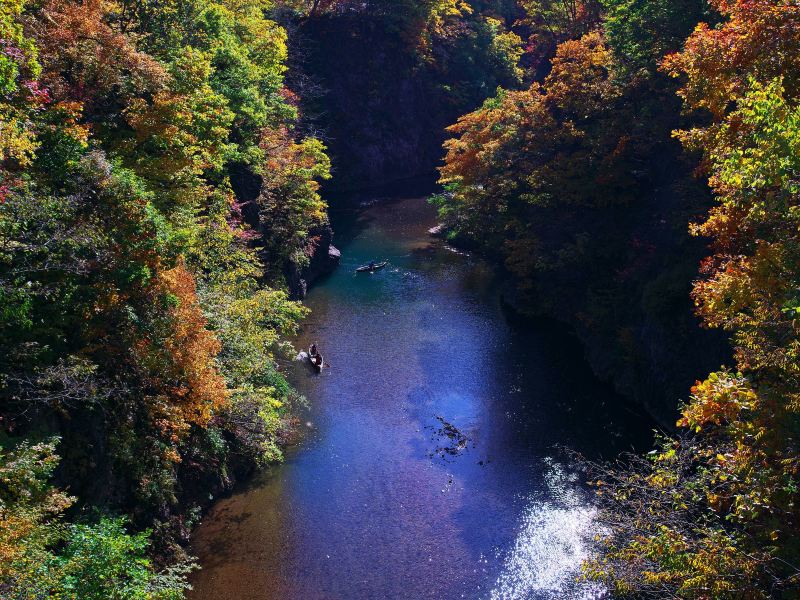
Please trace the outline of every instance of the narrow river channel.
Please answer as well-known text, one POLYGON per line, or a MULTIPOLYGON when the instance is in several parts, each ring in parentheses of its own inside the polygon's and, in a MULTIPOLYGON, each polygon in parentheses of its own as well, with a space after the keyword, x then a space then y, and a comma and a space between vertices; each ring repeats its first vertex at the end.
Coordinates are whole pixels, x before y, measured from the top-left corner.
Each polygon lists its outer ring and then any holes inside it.
POLYGON ((378 201, 332 215, 343 262, 335 273, 312 289, 306 302, 313 312, 303 331, 302 342, 316 341, 331 366, 319 376, 297 363, 291 380, 309 401, 303 442, 287 452, 287 461, 215 506, 196 534, 193 550, 203 567, 193 578, 192 600, 562 599, 603 597, 602 591, 574 580, 587 551, 584 536, 592 531, 592 499, 558 444, 594 457, 609 456, 649 440, 647 420, 630 412, 613 392, 593 376, 566 328, 548 323, 511 327, 502 308, 493 270, 485 261, 455 251, 428 235, 436 214, 421 198, 378 201), (354 268, 372 259, 389 261, 389 267, 374 274, 354 275, 354 268))

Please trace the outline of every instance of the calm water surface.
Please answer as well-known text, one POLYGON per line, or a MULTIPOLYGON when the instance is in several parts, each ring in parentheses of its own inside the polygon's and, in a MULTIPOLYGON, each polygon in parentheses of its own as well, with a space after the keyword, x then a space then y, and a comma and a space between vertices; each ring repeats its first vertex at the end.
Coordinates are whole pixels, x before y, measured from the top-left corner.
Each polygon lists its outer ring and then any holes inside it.
POLYGON ((310 402, 304 441, 288 452, 285 464, 258 478, 244 490, 218 504, 199 529, 193 549, 203 568, 194 578, 193 600, 528 599, 601 598, 602 590, 575 583, 576 570, 587 553, 585 538, 592 530, 593 507, 579 476, 555 445, 563 445, 597 458, 647 442, 648 420, 621 408, 619 400, 590 374, 577 345, 562 328, 545 323, 520 330, 507 324, 491 268, 482 261, 455 251, 426 234, 436 217, 422 199, 403 199, 335 214, 337 242, 344 254, 341 269, 311 291, 307 301, 313 312, 304 330, 302 343, 316 340, 331 366, 316 377, 302 363, 295 366, 292 380, 310 402), (354 275, 353 268, 372 259, 390 261, 389 267, 379 273, 354 275))

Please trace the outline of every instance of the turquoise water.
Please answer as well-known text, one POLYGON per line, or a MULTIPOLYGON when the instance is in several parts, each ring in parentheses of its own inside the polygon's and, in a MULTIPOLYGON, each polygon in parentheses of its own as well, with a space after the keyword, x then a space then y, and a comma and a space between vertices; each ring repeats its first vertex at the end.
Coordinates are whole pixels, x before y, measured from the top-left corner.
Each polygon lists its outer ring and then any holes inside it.
POLYGON ((623 403, 590 373, 577 346, 562 327, 547 323, 511 327, 501 305, 493 269, 483 261, 453 250, 427 234, 436 217, 423 199, 401 199, 362 206, 333 215, 343 259, 339 270, 311 290, 306 304, 314 311, 302 333, 301 347, 315 340, 331 366, 316 376, 302 362, 293 366, 292 381, 310 402, 303 441, 287 453, 287 461, 215 507, 197 533, 194 549, 204 569, 195 575, 193 599, 313 600, 364 599, 524 599, 601 598, 603 590, 575 582, 577 568, 588 553, 586 538, 594 532, 592 498, 558 444, 598 458, 647 442, 648 420, 621 407, 623 403), (353 274, 354 268, 371 260, 389 260, 389 267, 374 274, 353 274))

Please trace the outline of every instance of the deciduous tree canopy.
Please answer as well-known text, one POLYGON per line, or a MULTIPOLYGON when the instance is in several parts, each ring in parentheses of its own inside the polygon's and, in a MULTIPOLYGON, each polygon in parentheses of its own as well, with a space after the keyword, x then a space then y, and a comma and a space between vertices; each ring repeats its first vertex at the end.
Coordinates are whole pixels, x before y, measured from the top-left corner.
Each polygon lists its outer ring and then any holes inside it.
POLYGON ((128 534, 126 528, 159 527, 159 555, 164 557, 185 514, 177 508, 181 492, 178 472, 188 456, 201 476, 224 477, 233 453, 253 463, 278 459, 286 408, 295 396, 276 365, 305 310, 284 292, 283 263, 308 261, 310 229, 326 224, 325 204, 318 195, 318 180, 329 177, 324 145, 295 131, 298 112, 284 86, 287 32, 268 16, 272 3, 261 1, 132 2, 47 0, 46 2, 0 2, 0 74, 2 78, 0 162, 0 417, 3 427, 2 453, 0 596, 32 598, 55 593, 64 598, 181 598, 185 568, 158 573, 146 557, 148 533, 128 534), (251 226, 245 223, 229 177, 232 164, 265 182, 255 203, 260 218, 251 226), (73 502, 131 515, 132 520, 106 519, 68 523, 59 515, 73 502), (56 452, 68 456, 57 477, 78 497, 71 499, 47 483, 57 462, 56 452), (21 440, 56 433, 61 441, 34 444, 21 440))

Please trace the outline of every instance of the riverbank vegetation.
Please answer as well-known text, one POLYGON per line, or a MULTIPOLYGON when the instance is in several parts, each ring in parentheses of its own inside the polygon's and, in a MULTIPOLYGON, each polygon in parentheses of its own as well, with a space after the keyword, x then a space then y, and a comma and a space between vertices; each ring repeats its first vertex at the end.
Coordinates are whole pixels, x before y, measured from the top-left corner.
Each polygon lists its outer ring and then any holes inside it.
POLYGON ((452 127, 442 179, 448 191, 436 199, 451 234, 500 258, 518 281, 519 306, 566 302, 572 320, 614 326, 608 353, 624 362, 637 352, 637 333, 619 326, 630 322, 630 310, 658 314, 692 278, 684 269, 653 266, 671 246, 657 230, 683 225, 712 245, 692 288, 696 312, 706 327, 729 332, 734 349, 733 363, 696 384, 682 410, 677 436, 662 438, 649 456, 593 468, 605 531, 598 541, 598 557, 586 566, 586 576, 607 582, 622 596, 664 598, 790 598, 800 593, 798 534, 798 328, 798 211, 800 160, 799 93, 800 7, 791 0, 723 0, 645 3, 622 0, 556 2, 531 3, 533 20, 548 24, 548 35, 560 38, 545 78, 522 91, 503 91, 452 127), (699 162, 698 175, 708 182, 711 197, 695 184, 673 137, 699 162), (643 237, 629 219, 644 207, 654 227, 643 237))
POLYGON ((614 382, 619 390, 643 404, 662 424, 674 421, 675 398, 684 393, 686 383, 719 366, 726 354, 722 336, 699 331, 689 300, 690 283, 705 252, 704 241, 689 236, 686 223, 698 219, 712 204, 704 183, 693 175, 695 160, 686 155, 670 133, 684 124, 676 83, 657 68, 664 51, 677 49, 704 13, 703 2, 665 3, 659 10, 615 3, 587 3, 579 10, 570 3, 555 2, 550 4, 530 3, 527 21, 537 53, 553 47, 545 68, 537 65, 535 73, 547 73, 526 88, 502 90, 480 109, 461 118, 452 128, 442 178, 447 191, 438 198, 441 216, 453 239, 488 253, 504 263, 517 284, 505 295, 518 311, 552 315, 573 325, 596 372, 614 382))
POLYGON ((278 457, 285 428, 285 407, 296 400, 277 365, 305 310, 290 300, 281 274, 290 263, 307 263, 315 241, 307 233, 326 222, 325 205, 317 193, 318 181, 328 176, 329 163, 320 141, 296 132, 297 105, 283 84, 287 47, 285 30, 267 16, 263 1, 141 3, 88 0, 82 2, 4 0, 0 5, 1 168, 0 209, 0 415, 0 595, 6 598, 174 598, 182 596, 188 564, 179 545, 210 496, 227 488, 237 475, 278 457), (246 205, 234 192, 233 172, 259 180, 258 190, 246 205), (179 561, 164 569, 151 558, 179 561))

